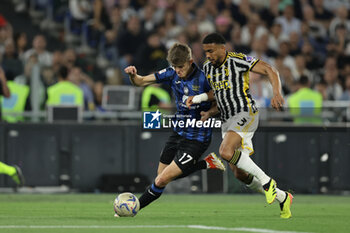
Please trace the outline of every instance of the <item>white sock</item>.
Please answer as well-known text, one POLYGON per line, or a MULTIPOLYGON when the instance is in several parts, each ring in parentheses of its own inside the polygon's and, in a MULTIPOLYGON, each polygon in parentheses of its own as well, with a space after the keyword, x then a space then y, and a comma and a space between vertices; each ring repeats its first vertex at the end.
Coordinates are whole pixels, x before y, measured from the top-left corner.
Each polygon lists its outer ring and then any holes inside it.
POLYGON ((264 190, 261 183, 260 182, 256 177, 253 177, 253 179, 251 183, 247 185, 247 187, 254 191, 264 194, 264 190))
POLYGON ((281 203, 285 200, 287 193, 282 190, 281 190, 278 188, 276 188, 276 201, 277 199, 279 203, 281 203))
POLYGON ((267 184, 270 180, 270 177, 266 175, 263 170, 259 168, 249 156, 247 152, 242 151, 241 154, 240 158, 237 163, 236 165, 237 167, 242 169, 256 177, 257 177, 261 184, 263 185, 267 184))

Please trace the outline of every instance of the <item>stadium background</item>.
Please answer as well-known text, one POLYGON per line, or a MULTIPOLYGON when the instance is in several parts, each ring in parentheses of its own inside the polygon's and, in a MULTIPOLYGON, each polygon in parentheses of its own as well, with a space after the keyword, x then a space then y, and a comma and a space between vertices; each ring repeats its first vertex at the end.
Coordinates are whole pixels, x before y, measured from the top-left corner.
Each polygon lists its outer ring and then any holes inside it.
MULTIPOLYGON (((350 4, 348 0, 151 0, 0 0, 0 61, 8 79, 29 88, 25 106, 15 112, 3 111, 3 120, 0 124, 0 161, 21 166, 27 182, 25 187, 14 189, 14 182, 4 175, 0 176, 0 232, 176 232, 212 232, 217 230, 232 232, 348 232, 350 177, 349 165, 350 74, 350 4), (275 66, 280 73, 285 98, 298 91, 300 76, 306 76, 314 90, 320 93, 323 99, 322 108, 315 108, 309 105, 297 110, 303 117, 317 119, 298 124, 292 110, 286 107, 284 112, 275 112, 269 106, 272 91, 266 78, 251 74, 251 92, 260 107, 260 126, 254 138, 256 154, 252 157, 267 173, 276 178, 281 188, 294 190, 293 218, 287 221, 278 221, 279 209, 276 205, 265 209, 262 195, 246 195, 251 192, 233 178, 231 172, 199 172, 168 186, 164 195, 135 218, 113 219, 112 203, 116 193, 127 191, 140 192, 154 179, 160 151, 169 131, 146 131, 142 129, 142 111, 151 107, 169 106, 153 97, 150 104, 142 106, 142 89, 132 87, 122 71, 127 64, 134 64, 143 75, 166 67, 166 51, 176 40, 191 45, 195 62, 201 66, 205 59, 200 42, 204 35, 217 30, 226 37, 228 49, 259 57, 275 66), (70 68, 69 80, 83 88, 85 104, 81 113, 77 107, 57 106, 47 110, 45 106, 47 88, 57 82, 57 71, 62 64, 70 68), (36 45, 31 44, 41 34, 36 45), (62 116, 69 119, 62 122, 62 116)), ((215 131, 209 151, 217 151, 221 138, 219 131, 215 131)))
MULTIPOLYGON (((300 0, 268 1, 128 1, 96 0, 92 1, 6 0, 0 3, 1 15, 0 20, 1 32, 0 45, 1 63, 8 80, 30 87, 25 107, 16 113, 3 112, 6 123, 0 124, 1 140, 0 160, 22 166, 29 186, 53 186, 82 191, 140 191, 154 178, 159 154, 168 132, 142 132, 142 110, 149 110, 142 103, 142 89, 132 87, 122 70, 128 65, 136 65, 140 74, 148 74, 166 67, 166 51, 176 40, 191 45, 195 62, 201 66, 205 58, 200 45, 201 38, 209 32, 218 31, 226 37, 228 49, 256 56, 272 64, 279 70, 286 99, 298 90, 298 81, 301 76, 306 76, 314 90, 322 94, 323 100, 323 109, 306 106, 302 112, 315 114, 318 120, 298 125, 287 107, 284 112, 276 113, 269 107, 272 91, 265 77, 251 74, 251 91, 261 110, 261 126, 254 139, 257 153, 253 158, 261 167, 278 180, 280 187, 306 193, 346 193, 350 188, 348 165, 349 161, 349 132, 348 128, 350 91, 350 34, 349 3, 345 1, 300 0), (56 121, 63 113, 54 113, 54 118, 48 116, 45 106, 47 88, 57 82, 57 71, 63 65, 69 68, 69 79, 82 88, 84 95, 84 107, 81 115, 68 111, 68 116, 74 121, 64 123, 56 121), (38 169, 38 160, 45 164, 44 169, 38 169)), ((168 188, 169 192, 248 192, 229 173, 203 172, 194 175, 168 188)), ((215 132, 209 152, 216 151, 220 142, 220 132, 215 132)), ((11 179, 0 177, 0 187, 12 186, 11 179)), ((152 104, 161 107, 159 100, 152 96, 152 104)))

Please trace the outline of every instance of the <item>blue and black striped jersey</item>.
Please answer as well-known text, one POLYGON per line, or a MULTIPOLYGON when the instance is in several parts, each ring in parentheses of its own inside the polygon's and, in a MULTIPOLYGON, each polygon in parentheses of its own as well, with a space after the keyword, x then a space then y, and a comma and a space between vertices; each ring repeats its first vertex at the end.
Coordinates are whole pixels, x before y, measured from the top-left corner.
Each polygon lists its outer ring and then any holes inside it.
MULTIPOLYGON (((209 92, 211 88, 210 87, 204 74, 194 63, 193 65, 193 72, 185 79, 180 78, 172 67, 167 68, 155 73, 156 81, 159 83, 163 83, 169 85, 172 89, 175 99, 177 110, 175 116, 174 121, 189 121, 186 119, 193 119, 200 120, 201 117, 200 112, 209 110, 211 106, 211 102, 203 102, 200 104, 196 104, 192 105, 190 109, 186 106, 186 101, 189 96, 197 95, 203 93, 209 92)), ((208 142, 211 138, 212 130, 210 127, 204 128, 206 127, 197 128, 199 127, 179 127, 178 125, 172 128, 176 132, 187 139, 192 140, 196 140, 202 142, 208 142)))

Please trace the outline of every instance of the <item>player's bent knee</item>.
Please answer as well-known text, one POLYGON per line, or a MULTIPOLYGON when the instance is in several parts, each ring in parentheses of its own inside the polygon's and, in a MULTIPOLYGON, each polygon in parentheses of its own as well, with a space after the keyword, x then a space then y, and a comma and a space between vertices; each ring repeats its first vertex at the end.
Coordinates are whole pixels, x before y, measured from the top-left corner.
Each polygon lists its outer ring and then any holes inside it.
POLYGON ((219 152, 222 158, 232 165, 236 165, 241 156, 241 152, 240 150, 236 150, 232 151, 231 149, 220 148, 219 152))
POLYGON ((219 151, 220 155, 224 160, 228 161, 230 160, 232 156, 234 151, 232 149, 225 147, 220 147, 219 151))

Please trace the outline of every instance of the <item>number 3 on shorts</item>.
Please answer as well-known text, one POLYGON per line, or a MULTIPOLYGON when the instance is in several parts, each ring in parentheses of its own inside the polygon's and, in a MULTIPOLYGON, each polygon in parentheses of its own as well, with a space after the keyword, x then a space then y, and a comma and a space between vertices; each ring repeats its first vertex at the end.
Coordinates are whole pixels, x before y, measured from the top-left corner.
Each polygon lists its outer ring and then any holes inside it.
POLYGON ((193 157, 185 152, 181 158, 180 157, 179 162, 181 162, 181 164, 184 164, 188 162, 193 159, 193 157))

